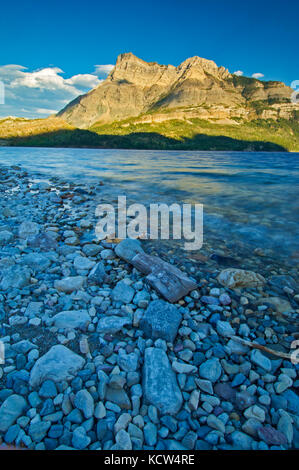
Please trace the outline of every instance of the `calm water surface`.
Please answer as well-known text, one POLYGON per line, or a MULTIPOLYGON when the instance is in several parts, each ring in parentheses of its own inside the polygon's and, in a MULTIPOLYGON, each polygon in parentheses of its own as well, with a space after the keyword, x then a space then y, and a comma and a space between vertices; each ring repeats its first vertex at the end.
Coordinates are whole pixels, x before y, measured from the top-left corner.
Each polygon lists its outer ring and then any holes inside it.
POLYGON ((243 243, 249 251, 258 248, 272 251, 272 255, 294 264, 299 256, 298 225, 299 205, 299 153, 284 153, 176 151, 110 150, 94 149, 10 148, 2 147, 0 151, 0 163, 7 165, 20 164, 26 169, 49 177, 58 176, 68 180, 84 182, 104 182, 103 193, 108 198, 120 194, 126 194, 130 200, 137 200, 146 204, 153 202, 180 203, 186 202, 204 204, 204 236, 224 241, 228 244, 243 243))

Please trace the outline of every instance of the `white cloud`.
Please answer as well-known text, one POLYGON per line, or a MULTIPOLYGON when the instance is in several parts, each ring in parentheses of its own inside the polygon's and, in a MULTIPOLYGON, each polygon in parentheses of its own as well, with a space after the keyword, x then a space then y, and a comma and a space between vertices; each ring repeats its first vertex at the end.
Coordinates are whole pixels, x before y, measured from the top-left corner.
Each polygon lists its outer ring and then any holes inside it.
POLYGON ((233 73, 233 74, 237 76, 242 76, 244 72, 240 70, 236 71, 233 73))
POLYGON ((5 90, 5 104, 0 106, 0 116, 4 116, 11 115, 29 117, 41 117, 41 115, 47 115, 52 114, 63 108, 69 101, 82 94, 99 85, 102 81, 99 77, 100 73, 103 77, 107 75, 113 66, 106 65, 102 66, 96 66, 96 71, 91 74, 78 74, 68 78, 63 77, 64 72, 59 67, 48 67, 32 71, 21 65, 9 64, 0 66, 0 81, 4 82, 5 90))
POLYGON ((90 74, 79 74, 65 80, 65 83, 85 88, 93 88, 99 85, 101 82, 97 76, 90 74))
POLYGON ((253 73, 252 75, 252 79, 253 78, 259 79, 264 77, 264 74, 260 73, 253 73))
POLYGON ((114 67, 114 65, 110 64, 106 64, 104 65, 95 65, 95 70, 94 74, 102 78, 106 78, 109 73, 111 72, 114 67))
POLYGON ((42 114, 47 116, 51 114, 55 114, 60 110, 56 110, 44 108, 36 108, 35 112, 39 114, 42 114))

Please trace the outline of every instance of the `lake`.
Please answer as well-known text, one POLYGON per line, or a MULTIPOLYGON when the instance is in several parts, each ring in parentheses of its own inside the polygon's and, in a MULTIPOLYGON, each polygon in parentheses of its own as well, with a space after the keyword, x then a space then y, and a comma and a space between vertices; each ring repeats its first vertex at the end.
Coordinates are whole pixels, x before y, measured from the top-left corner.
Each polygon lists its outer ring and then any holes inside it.
POLYGON ((203 250, 238 256, 244 259, 244 265, 264 264, 268 262, 294 266, 298 262, 299 254, 298 220, 299 208, 299 153, 220 152, 206 151, 160 151, 136 150, 26 148, 0 147, 0 164, 9 165, 18 164, 34 173, 40 178, 59 177, 81 183, 104 182, 102 193, 108 201, 118 195, 127 195, 129 200, 141 202, 147 205, 152 202, 181 203, 202 203, 204 207, 204 243, 203 250))

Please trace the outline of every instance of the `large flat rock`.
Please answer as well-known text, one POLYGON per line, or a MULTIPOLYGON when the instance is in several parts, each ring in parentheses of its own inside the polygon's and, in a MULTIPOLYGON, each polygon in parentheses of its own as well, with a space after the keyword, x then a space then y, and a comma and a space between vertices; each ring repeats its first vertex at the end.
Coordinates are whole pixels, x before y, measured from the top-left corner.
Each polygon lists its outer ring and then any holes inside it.
POLYGON ((91 320, 90 316, 86 310, 71 310, 69 311, 63 311, 57 314, 53 317, 54 325, 59 328, 67 328, 71 329, 82 328, 86 327, 91 320))
POLYGON ((36 387, 48 379, 58 382, 71 379, 75 376, 76 372, 84 366, 85 362, 83 358, 66 347, 62 345, 54 345, 47 353, 37 360, 31 371, 29 383, 30 383, 31 387, 36 387))
POLYGON ((183 399, 176 379, 176 375, 172 369, 166 353, 161 349, 152 347, 145 349, 143 371, 143 395, 145 400, 151 404, 157 407, 162 414, 176 415, 182 406, 183 399))

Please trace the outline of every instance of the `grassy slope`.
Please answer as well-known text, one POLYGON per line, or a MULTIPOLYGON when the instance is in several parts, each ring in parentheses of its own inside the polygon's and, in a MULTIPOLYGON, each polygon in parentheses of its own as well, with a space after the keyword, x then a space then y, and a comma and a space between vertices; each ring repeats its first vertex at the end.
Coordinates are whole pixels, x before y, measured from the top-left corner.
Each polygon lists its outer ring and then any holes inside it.
POLYGON ((0 121, 0 143, 11 145, 42 146, 55 146, 129 148, 181 149, 226 150, 279 150, 299 151, 299 127, 298 120, 287 121, 259 120, 231 125, 216 124, 197 118, 191 118, 187 120, 170 120, 159 123, 136 123, 136 119, 130 119, 105 125, 95 125, 89 130, 82 130, 74 128, 61 119, 49 118, 36 120, 0 121))
MULTIPOLYGON (((299 126, 298 121, 294 121, 281 120, 277 121, 271 120, 258 120, 232 125, 213 123, 200 119, 192 118, 187 121, 177 120, 171 120, 152 124, 136 123, 134 119, 129 119, 125 121, 100 126, 94 125, 90 130, 102 135, 119 135, 126 136, 134 148, 134 140, 139 134, 146 144, 146 136, 143 134, 158 134, 177 141, 169 144, 172 148, 197 148, 201 143, 205 150, 207 146, 211 148, 221 146, 225 149, 232 147, 242 146, 242 142, 246 142, 245 147, 250 142, 266 142, 279 145, 290 151, 299 151, 299 126)), ((167 140, 164 145, 168 145, 167 140)))

